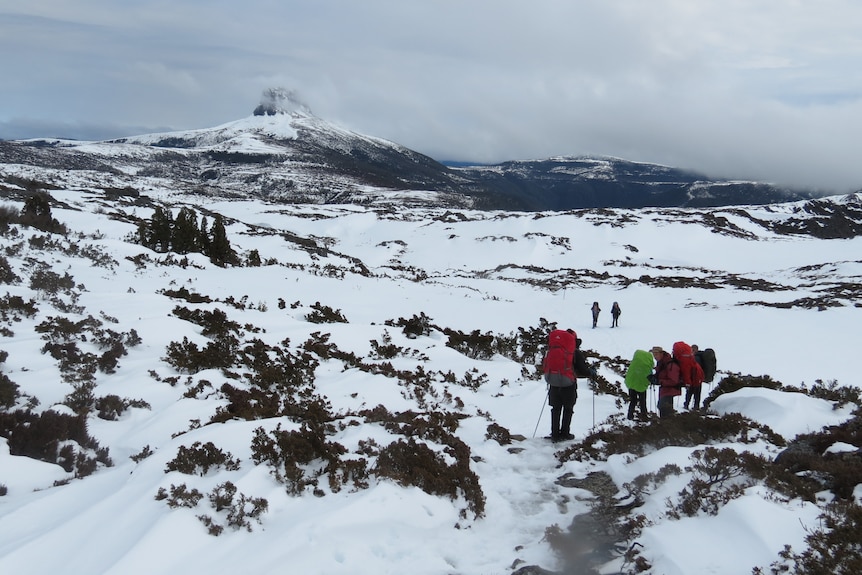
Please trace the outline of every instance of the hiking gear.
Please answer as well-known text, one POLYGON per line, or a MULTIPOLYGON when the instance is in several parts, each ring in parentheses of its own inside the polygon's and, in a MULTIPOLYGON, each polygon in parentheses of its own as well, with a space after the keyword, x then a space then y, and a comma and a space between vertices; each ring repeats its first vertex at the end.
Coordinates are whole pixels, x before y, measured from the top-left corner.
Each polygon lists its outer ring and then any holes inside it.
POLYGON ((686 386, 700 386, 704 380, 704 371, 696 361, 690 345, 682 341, 678 341, 673 344, 673 359, 679 366, 682 384, 686 386))
POLYGON ((575 375, 573 369, 573 364, 576 347, 576 335, 573 331, 556 329, 550 332, 548 338, 549 349, 545 355, 543 369, 546 381, 552 386, 559 387, 572 386, 575 381, 575 375))
POLYGON ((645 392, 650 382, 648 378, 652 371, 655 363, 652 355, 648 352, 644 350, 636 350, 627 370, 625 376, 625 385, 630 389, 640 392, 645 392))
POLYGON ((546 405, 548 400, 548 396, 546 392, 545 396, 538 420, 532 436, 534 439, 536 434, 536 433, 542 417, 545 406, 546 405))
POLYGON ((586 357, 580 348, 580 345, 575 351, 573 368, 575 376, 590 379, 594 378, 596 374, 596 370, 587 364, 586 357))
POLYGON ((712 383, 716 374, 717 365, 715 351, 711 348, 707 348, 697 353, 700 359, 700 364, 703 370, 704 376, 703 381, 707 383, 712 383))
POLYGON ((658 359, 655 371, 659 384, 659 402, 666 397, 680 396, 682 384, 680 368, 679 364, 675 361, 669 353, 663 351, 663 355, 658 359))

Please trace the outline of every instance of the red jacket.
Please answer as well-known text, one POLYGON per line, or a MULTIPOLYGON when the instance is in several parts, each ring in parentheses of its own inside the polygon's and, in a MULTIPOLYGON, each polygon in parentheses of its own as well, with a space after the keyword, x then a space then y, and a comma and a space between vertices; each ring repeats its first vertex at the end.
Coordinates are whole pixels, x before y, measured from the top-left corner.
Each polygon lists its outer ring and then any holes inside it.
POLYGON ((681 395, 681 377, 679 365, 674 361, 669 353, 665 352, 658 360, 655 370, 659 385, 659 398, 670 396, 677 396, 681 395))

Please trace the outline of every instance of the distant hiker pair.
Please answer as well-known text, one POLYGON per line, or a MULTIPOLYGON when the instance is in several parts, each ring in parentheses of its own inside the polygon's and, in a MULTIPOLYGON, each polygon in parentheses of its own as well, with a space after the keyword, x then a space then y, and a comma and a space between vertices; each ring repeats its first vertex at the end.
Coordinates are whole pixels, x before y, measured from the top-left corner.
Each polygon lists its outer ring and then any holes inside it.
MULTIPOLYGON (((611 311, 612 321, 612 328, 618 326, 619 317, 621 314, 621 308, 616 300, 612 305, 611 311)), ((593 302, 591 309, 592 319, 592 327, 596 329, 598 322, 599 316, 601 309, 598 302, 593 302)))
POLYGON ((548 387, 548 402, 551 406, 551 434, 547 437, 554 441, 573 439, 570 429, 574 406, 577 400, 577 377, 590 377, 595 373, 587 364, 584 356, 580 349, 580 341, 572 329, 565 330, 555 329, 550 332, 548 338, 548 350, 544 357, 543 366, 544 377, 548 387))

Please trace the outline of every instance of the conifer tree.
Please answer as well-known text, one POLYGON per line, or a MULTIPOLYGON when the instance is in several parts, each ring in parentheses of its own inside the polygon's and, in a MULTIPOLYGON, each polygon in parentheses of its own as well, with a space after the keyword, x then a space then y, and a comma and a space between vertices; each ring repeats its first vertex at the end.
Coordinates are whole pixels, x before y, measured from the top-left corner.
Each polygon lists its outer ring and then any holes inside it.
POLYGON ((64 227, 59 224, 52 216, 50 202, 51 198, 49 194, 40 191, 28 196, 20 213, 19 221, 22 225, 31 226, 40 230, 48 232, 64 232, 64 227))
POLYGON ((222 266, 226 264, 235 264, 237 259, 227 237, 222 216, 216 213, 210 235, 210 247, 208 255, 213 263, 222 266))
POLYGON ((182 207, 173 223, 171 238, 171 250, 177 253, 182 254, 194 253, 199 251, 199 230, 197 226, 197 216, 194 211, 186 207, 182 207))
POLYGON ((167 252, 171 249, 171 245, 173 221, 170 210, 166 210, 159 206, 156 206, 149 225, 149 231, 146 246, 155 251, 161 253, 167 252))
POLYGON ((203 254, 209 256, 210 250, 210 240, 207 217, 203 215, 198 235, 198 243, 200 251, 203 254))

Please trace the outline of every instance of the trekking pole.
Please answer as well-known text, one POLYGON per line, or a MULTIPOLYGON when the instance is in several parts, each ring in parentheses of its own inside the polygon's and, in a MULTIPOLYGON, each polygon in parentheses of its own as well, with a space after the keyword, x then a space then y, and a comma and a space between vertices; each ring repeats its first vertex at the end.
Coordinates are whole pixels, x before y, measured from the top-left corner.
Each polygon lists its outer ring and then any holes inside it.
POLYGON ((591 379, 592 395, 592 426, 591 431, 595 430, 595 403, 596 387, 595 382, 591 379))
POLYGON ((548 397, 547 388, 546 390, 545 399, 544 399, 538 420, 537 421, 532 437, 535 438, 537 430, 541 420, 543 414, 544 408, 547 403, 548 397))

